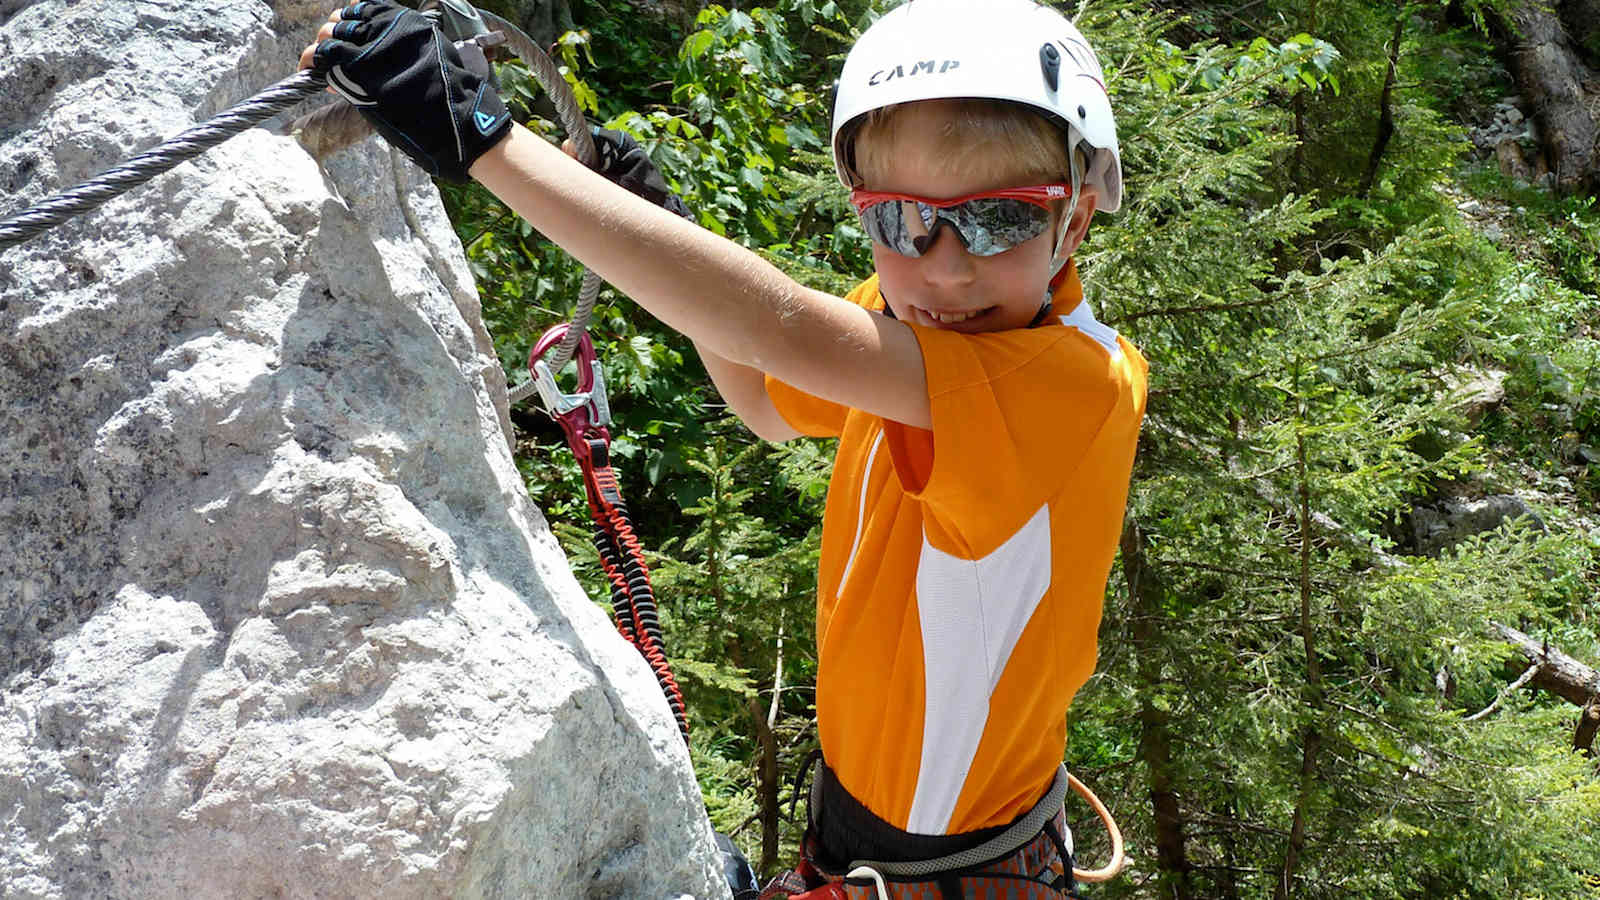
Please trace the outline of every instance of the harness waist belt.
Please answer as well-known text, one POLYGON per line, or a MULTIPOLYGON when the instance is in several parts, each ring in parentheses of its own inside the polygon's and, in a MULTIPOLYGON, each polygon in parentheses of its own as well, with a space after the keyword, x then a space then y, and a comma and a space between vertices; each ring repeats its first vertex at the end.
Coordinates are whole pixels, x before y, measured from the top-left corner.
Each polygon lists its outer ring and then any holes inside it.
MULTIPOLYGON (((842 872, 866 865, 885 875, 908 877, 928 876, 981 864, 1013 853, 1039 835, 1047 822, 1062 808, 1069 787, 1065 766, 1060 766, 1048 792, 1028 811, 1010 824, 951 835, 927 835, 902 831, 875 815, 843 787, 825 762, 812 786, 811 803, 821 858, 815 860, 820 868, 842 872), (848 858, 849 866, 839 865, 848 858)), ((1073 849, 1069 832, 1062 835, 1069 855, 1073 849)))

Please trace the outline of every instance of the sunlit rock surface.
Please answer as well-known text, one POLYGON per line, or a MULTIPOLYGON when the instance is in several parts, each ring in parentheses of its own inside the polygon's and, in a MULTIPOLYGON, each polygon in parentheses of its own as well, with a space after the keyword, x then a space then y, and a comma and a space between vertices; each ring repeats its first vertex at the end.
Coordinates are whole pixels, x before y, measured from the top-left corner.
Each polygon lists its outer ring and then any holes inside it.
MULTIPOLYGON (((290 140, 257 129, 0 258, 0 896, 11 898, 302 897, 662 897, 722 894, 712 841, 682 742, 648 671, 579 589, 537 509, 530 504, 507 449, 505 387, 459 244, 426 177, 373 140, 318 166, 290 140)), ((287 76, 327 4, 4 0, 0 15, 0 216, 71 186, 287 76)))

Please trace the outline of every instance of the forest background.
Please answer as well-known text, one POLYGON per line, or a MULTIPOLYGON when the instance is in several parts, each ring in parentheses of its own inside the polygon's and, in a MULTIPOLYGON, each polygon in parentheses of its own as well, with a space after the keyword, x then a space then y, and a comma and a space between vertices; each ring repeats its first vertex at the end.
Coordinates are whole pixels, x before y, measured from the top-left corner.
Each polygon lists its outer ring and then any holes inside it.
MULTIPOLYGON (((1600 898, 1600 780, 1593 755, 1600 571, 1600 210, 1589 187, 1540 176, 1540 140, 1497 44, 1512 17, 1494 6, 1379 0, 1265 0, 1225 5, 1088 0, 1066 10, 1097 45, 1117 113, 1128 195, 1121 213, 1099 219, 1078 257, 1091 303, 1151 360, 1151 392, 1119 559, 1107 589, 1098 672, 1072 705, 1067 765, 1111 805, 1129 841, 1130 869, 1091 897, 1600 898), (1512 138, 1476 147, 1469 135, 1509 124, 1512 138)), ((624 490, 652 558, 669 650, 689 703, 694 761, 715 826, 733 835, 765 876, 792 862, 805 815, 792 809, 791 778, 814 745, 814 573, 831 442, 762 443, 728 415, 688 343, 609 290, 592 327, 605 368, 624 490)), ((780 0, 764 5, 572 1, 555 10, 558 55, 593 121, 637 136, 705 226, 752 248, 802 282, 841 294, 870 271, 870 254, 826 156, 832 81, 854 37, 893 2, 780 0)), ((578 267, 481 189, 443 186, 508 377, 523 382, 530 343, 571 311, 578 267)), ((519 466, 594 598, 608 596, 589 538, 581 480, 557 428, 529 407, 517 412, 519 466)), ((558 137, 527 73, 507 64, 500 73, 519 118, 558 137)), ((1086 806, 1068 804, 1083 866, 1105 859, 1107 838, 1086 806)))

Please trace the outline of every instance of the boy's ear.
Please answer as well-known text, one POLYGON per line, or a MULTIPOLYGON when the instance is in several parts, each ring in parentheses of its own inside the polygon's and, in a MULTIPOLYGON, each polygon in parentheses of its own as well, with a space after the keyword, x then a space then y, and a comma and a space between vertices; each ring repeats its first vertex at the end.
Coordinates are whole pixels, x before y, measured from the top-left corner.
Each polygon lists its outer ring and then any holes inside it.
POLYGON ((1057 253, 1057 257, 1066 258, 1072 256, 1086 237, 1093 217, 1098 207, 1098 193, 1095 188, 1086 186, 1080 192, 1079 199, 1057 253))

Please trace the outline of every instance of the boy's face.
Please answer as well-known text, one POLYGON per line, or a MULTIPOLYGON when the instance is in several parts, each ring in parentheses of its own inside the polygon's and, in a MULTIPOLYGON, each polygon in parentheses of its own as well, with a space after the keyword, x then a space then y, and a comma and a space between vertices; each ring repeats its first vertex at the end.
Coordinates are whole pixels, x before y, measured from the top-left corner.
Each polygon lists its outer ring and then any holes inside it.
MULTIPOLYGON (((1048 290, 1054 233, 1059 224, 1053 215, 1050 230, 1003 253, 985 257, 969 254, 952 227, 939 227, 930 246, 918 257, 907 257, 875 242, 872 247, 882 294, 898 320, 924 326, 968 333, 996 331, 1029 326, 1037 314, 1048 290)), ((889 172, 867 173, 869 190, 909 194, 934 199, 947 199, 995 189, 1028 186, 1038 181, 1025 175, 963 170, 938 157, 938 132, 942 119, 938 101, 914 104, 896 113, 906 119, 897 123, 889 172)), ((1094 207, 1092 192, 1082 197, 1064 248, 1070 252, 1081 241, 1094 207)))

